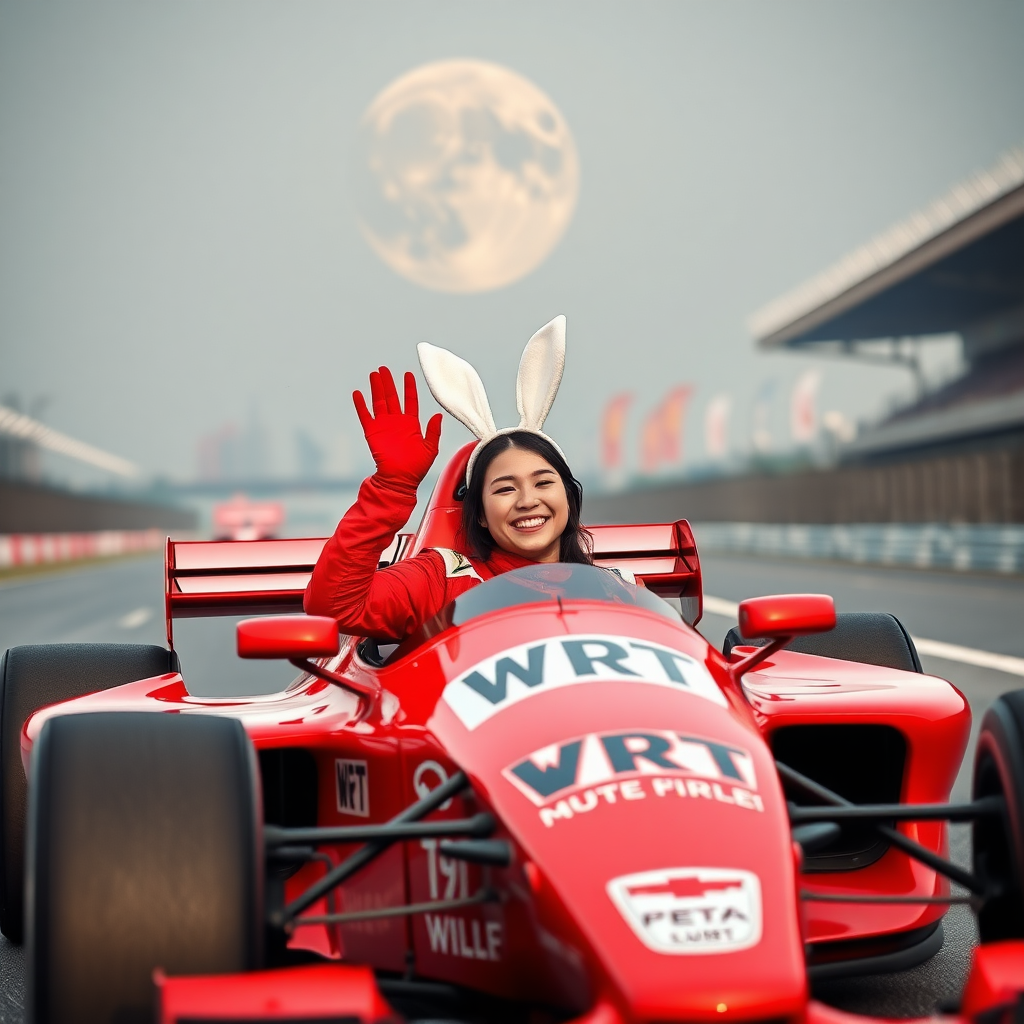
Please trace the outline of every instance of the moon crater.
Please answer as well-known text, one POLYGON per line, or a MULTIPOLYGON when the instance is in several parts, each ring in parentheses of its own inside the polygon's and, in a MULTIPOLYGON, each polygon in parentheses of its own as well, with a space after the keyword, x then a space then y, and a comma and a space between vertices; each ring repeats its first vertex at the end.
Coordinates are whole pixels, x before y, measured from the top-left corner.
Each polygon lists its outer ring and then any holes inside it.
POLYGON ((535 269, 554 249, 570 222, 578 196, 579 166, 574 140, 558 108, 539 88, 518 74, 495 64, 473 60, 450 60, 423 65, 396 79, 374 99, 361 121, 355 174, 356 198, 361 230, 374 251, 397 273, 424 287, 452 293, 480 292, 508 285, 535 269))

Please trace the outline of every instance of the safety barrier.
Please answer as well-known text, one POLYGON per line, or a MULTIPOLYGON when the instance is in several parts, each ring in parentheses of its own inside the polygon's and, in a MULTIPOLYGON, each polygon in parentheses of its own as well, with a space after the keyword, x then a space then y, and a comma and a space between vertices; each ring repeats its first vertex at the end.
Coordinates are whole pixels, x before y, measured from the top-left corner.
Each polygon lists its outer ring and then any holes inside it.
POLYGON ((742 553, 831 560, 859 563, 1015 574, 1024 572, 1024 525, 868 524, 779 524, 722 522, 691 523, 700 552, 742 553))
POLYGON ((119 530, 73 533, 18 534, 0 535, 0 569, 75 561, 85 559, 109 557, 137 552, 161 550, 167 534, 157 529, 142 530, 119 530))
MULTIPOLYGON (((854 563, 997 572, 1007 574, 1024 573, 1024 526, 994 526, 923 524, 864 524, 826 525, 711 522, 691 524, 699 552, 736 553, 844 561, 854 563)), ((0 569, 105 557, 162 549, 167 534, 153 529, 78 533, 22 534, 0 535, 0 569)))

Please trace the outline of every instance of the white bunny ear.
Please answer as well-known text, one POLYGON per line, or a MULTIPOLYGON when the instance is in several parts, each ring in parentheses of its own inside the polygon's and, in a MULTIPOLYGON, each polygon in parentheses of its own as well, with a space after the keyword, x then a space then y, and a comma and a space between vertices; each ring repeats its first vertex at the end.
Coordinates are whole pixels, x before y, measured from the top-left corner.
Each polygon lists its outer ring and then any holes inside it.
POLYGON ((563 374, 565 355, 565 339, 566 317, 560 314, 535 333, 526 346, 520 364, 516 384, 517 406, 521 416, 520 427, 533 431, 540 431, 555 398, 563 374))
POLYGON ((427 385, 438 404, 463 424, 479 439, 490 438, 497 432, 483 383, 474 367, 464 360, 445 349, 426 343, 419 343, 416 350, 427 385))

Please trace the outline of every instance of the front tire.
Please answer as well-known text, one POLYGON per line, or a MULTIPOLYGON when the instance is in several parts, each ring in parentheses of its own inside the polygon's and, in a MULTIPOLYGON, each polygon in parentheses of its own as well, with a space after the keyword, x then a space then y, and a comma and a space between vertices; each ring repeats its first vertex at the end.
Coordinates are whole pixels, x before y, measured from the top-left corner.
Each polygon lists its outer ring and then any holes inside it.
POLYGON ((28 717, 41 708, 153 676, 180 671, 176 653, 155 645, 121 644, 51 644, 14 647, 6 651, 0 661, 0 845, 0 930, 11 942, 21 943, 24 929, 24 859, 27 788, 20 747, 20 733, 28 717))
POLYGON ((985 713, 978 739, 973 780, 973 798, 1002 796, 1007 806, 1003 817, 978 819, 973 826, 973 871, 994 894, 984 905, 978 915, 979 936, 982 942, 1024 938, 1024 689, 1000 696, 985 713))
POLYGON ((237 719, 117 712, 70 715, 50 719, 40 733, 33 755, 29 796, 27 906, 29 1017, 36 1024, 125 1024, 152 1020, 154 993, 151 974, 158 966, 171 975, 242 972, 262 964, 264 858, 258 772, 252 746, 237 719))

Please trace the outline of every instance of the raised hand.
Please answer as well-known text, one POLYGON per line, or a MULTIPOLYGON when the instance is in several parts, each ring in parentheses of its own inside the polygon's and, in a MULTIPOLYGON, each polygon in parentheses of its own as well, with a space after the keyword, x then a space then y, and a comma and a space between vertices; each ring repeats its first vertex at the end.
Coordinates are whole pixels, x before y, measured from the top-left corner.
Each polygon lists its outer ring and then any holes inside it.
POLYGON ((370 374, 371 413, 361 392, 355 391, 352 398, 379 475, 390 480, 419 485, 438 454, 442 416, 439 412, 429 420, 424 434, 420 428, 417 389, 414 375, 408 371, 404 376, 405 408, 403 413, 395 383, 390 370, 383 366, 370 374))

